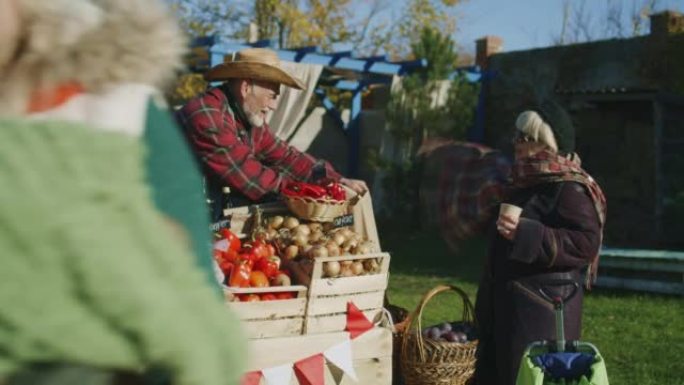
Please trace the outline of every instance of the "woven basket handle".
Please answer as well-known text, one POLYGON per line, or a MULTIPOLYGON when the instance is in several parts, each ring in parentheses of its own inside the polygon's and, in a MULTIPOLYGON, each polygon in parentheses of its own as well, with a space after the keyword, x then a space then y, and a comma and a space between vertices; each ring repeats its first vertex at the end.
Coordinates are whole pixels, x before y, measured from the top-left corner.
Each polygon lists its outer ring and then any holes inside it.
POLYGON ((465 292, 456 286, 448 285, 438 285, 423 296, 417 307, 407 318, 406 330, 403 335, 402 342, 402 352, 408 348, 408 339, 412 329, 416 330, 416 340, 421 360, 425 361, 425 353, 423 345, 424 344, 422 332, 422 313, 427 303, 438 294, 443 292, 450 291, 456 292, 461 298, 463 302, 463 306, 462 321, 474 324, 475 322, 473 306, 465 292))

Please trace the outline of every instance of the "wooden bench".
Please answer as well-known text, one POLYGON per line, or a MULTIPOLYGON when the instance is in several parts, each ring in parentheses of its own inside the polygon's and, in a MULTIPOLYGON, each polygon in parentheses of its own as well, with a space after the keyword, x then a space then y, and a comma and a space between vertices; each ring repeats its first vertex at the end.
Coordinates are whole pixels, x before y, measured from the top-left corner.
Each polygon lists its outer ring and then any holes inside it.
POLYGON ((670 294, 684 295, 684 252, 674 251, 612 248, 602 248, 600 255, 599 274, 596 286, 604 287, 670 294))

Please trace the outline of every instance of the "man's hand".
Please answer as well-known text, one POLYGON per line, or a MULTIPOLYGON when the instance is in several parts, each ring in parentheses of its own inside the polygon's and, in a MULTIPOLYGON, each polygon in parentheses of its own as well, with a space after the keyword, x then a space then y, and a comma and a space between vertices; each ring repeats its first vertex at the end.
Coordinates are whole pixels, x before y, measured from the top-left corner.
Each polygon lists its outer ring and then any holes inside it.
POLYGON ((350 188, 358 194, 361 195, 368 191, 368 188, 365 182, 362 180, 353 179, 341 178, 339 182, 339 183, 344 185, 350 188))
POLYGON ((516 232, 519 221, 506 215, 501 215, 496 223, 497 229, 502 236, 510 241, 512 241, 515 237, 516 232))

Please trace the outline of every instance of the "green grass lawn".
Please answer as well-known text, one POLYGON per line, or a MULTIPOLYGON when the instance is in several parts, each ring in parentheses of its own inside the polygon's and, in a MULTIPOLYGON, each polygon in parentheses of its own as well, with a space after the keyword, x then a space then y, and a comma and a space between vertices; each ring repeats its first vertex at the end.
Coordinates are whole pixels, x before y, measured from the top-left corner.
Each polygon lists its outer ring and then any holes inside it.
MULTIPOLYGON (((684 385, 684 298, 641 293, 616 291, 596 288, 585 296, 582 340, 594 343, 598 347, 605 359, 611 384, 626 385, 684 385)), ((412 232, 395 225, 382 222, 378 224, 383 249, 392 255, 388 295, 391 303, 413 310, 427 291, 439 284, 453 284, 467 292, 474 304, 476 290, 486 245, 483 239, 469 241, 457 252, 450 251, 437 233, 412 232)), ((428 302, 424 312, 423 326, 461 319, 461 301, 455 293, 445 292, 428 302)))

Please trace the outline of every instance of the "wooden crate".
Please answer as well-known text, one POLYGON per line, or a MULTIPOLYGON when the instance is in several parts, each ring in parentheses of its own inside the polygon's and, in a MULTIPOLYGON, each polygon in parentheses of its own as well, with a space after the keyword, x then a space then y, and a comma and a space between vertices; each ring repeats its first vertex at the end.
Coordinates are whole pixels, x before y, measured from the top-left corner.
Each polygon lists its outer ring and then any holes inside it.
POLYGON ((228 305, 243 322, 244 327, 250 339, 270 338, 277 337, 299 335, 303 334, 304 319, 307 301, 307 290, 304 285, 255 288, 238 288, 224 287, 224 291, 236 295, 253 293, 258 294, 284 292, 297 292, 296 298, 290 299, 249 302, 228 302, 228 305))
POLYGON ((372 254, 322 258, 314 260, 312 278, 309 284, 308 303, 306 313, 305 330, 306 334, 331 332, 344 330, 346 326, 347 312, 347 304, 351 301, 362 311, 369 320, 376 320, 382 315, 385 291, 388 283, 390 255, 386 253, 374 253, 372 254), (380 273, 349 277, 323 278, 323 263, 330 261, 361 260, 373 258, 380 259, 380 273))
MULTIPOLYGON (((339 369, 330 364, 326 365, 325 372, 325 385, 346 385, 359 384, 390 385, 392 381, 392 333, 388 328, 376 327, 352 340, 353 365, 359 382, 353 381, 349 376, 343 375, 339 369)), ((255 340, 251 340, 249 344, 249 352, 248 371, 254 371, 295 362, 315 354, 321 353, 331 347, 344 341, 350 337, 348 332, 333 332, 321 334, 255 340)), ((290 385, 298 385, 297 379, 293 376, 290 385)), ((262 378, 262 384, 266 383, 262 378)))
MULTIPOLYGON (((225 217, 229 219, 229 227, 231 231, 241 238, 248 236, 248 232, 252 229, 254 216, 257 210, 261 210, 264 217, 276 215, 290 215, 294 216, 282 202, 270 203, 238 207, 224 210, 225 217)), ((373 212, 371 198, 369 192, 354 206, 349 208, 349 214, 352 214, 354 219, 353 229, 355 232, 364 236, 364 238, 372 242, 380 249, 380 244, 373 212)))

